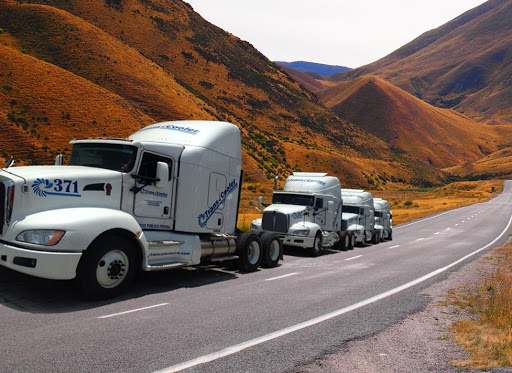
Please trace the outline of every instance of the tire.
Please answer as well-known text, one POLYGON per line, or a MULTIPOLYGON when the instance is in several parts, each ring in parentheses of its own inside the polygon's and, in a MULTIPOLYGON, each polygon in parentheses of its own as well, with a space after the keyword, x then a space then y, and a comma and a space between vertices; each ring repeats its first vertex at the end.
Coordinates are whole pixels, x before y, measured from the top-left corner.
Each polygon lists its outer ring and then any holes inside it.
POLYGON ((133 244, 128 238, 121 236, 104 236, 96 239, 84 253, 79 264, 77 272, 78 282, 82 291, 88 298, 98 300, 111 298, 117 296, 125 291, 132 284, 137 268, 136 252, 133 244))
POLYGON ((313 245, 314 246, 310 249, 311 251, 311 255, 315 257, 319 255, 321 253, 322 249, 322 237, 321 232, 317 232, 313 245))
POLYGON ((391 241, 392 241, 392 230, 389 231, 388 240, 391 241))
POLYGON ((380 234, 379 233, 378 231, 374 231, 373 235, 372 233, 371 243, 374 244, 378 244, 380 240, 379 239, 380 234))
POLYGON ((348 248, 349 250, 353 250, 355 246, 355 237, 354 235, 350 235, 349 247, 348 248))
POLYGON ((283 254, 283 246, 282 242, 277 233, 265 232, 261 237, 262 245, 263 249, 262 266, 268 268, 272 268, 277 266, 283 254))
POLYGON ((341 250, 345 251, 350 249, 350 237, 347 233, 342 239, 341 250))
POLYGON ((240 234, 236 242, 236 252, 239 257, 237 261, 237 266, 241 272, 251 272, 255 271, 259 267, 262 260, 262 243, 260 238, 256 233, 246 233, 240 234))

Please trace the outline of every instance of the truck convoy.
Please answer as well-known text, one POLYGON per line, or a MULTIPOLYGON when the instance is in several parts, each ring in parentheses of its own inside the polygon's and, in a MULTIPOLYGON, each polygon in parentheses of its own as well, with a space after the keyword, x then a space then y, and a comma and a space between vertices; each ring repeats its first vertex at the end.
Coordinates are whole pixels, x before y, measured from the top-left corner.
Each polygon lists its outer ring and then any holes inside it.
POLYGON ((375 228, 375 212, 372 194, 363 190, 349 189, 342 189, 341 193, 343 200, 343 212, 342 216, 344 221, 344 230, 348 231, 355 242, 355 244, 364 245, 370 242, 374 244, 379 243, 380 231, 375 228))
POLYGON ((348 189, 342 189, 338 178, 322 173, 310 173, 296 172, 287 178, 283 190, 274 191, 272 204, 265 207, 262 218, 254 220, 251 224, 251 230, 255 232, 268 231, 279 233, 284 245, 308 249, 314 257, 319 254, 322 249, 330 247, 343 250, 352 249, 356 243, 363 245, 369 242, 378 243, 381 235, 381 228, 375 226, 374 211, 374 202, 371 193, 362 190, 348 189))
POLYGON ((392 213, 389 208, 389 202, 383 199, 379 198, 374 198, 375 216, 375 228, 381 232, 380 240, 392 240, 392 213))
MULTIPOLYGON (((133 280, 137 271, 155 271, 227 260, 235 260, 241 271, 254 271, 261 265, 274 268, 282 257, 282 244, 277 234, 271 232, 239 233, 236 228, 242 177, 240 131, 235 125, 224 122, 194 121, 178 121, 153 124, 138 131, 126 139, 98 138, 71 141, 72 147, 69 165, 8 167, 0 170, 0 265, 34 276, 51 279, 77 279, 82 290, 90 297, 98 299, 113 297, 125 290, 133 280)), ((317 220, 330 218, 330 224, 339 224, 339 213, 312 204, 312 212, 317 220)), ((332 209, 337 209, 334 200, 325 204, 332 209)))

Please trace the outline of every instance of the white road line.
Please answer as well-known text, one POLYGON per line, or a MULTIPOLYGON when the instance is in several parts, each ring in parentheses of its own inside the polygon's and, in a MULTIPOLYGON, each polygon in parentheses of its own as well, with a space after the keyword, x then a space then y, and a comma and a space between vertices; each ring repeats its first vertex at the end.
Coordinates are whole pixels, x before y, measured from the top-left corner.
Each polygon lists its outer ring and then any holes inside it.
POLYGON ((168 303, 163 303, 155 305, 154 305, 137 309, 130 310, 122 312, 112 314, 103 316, 97 317, 99 319, 103 319, 118 316, 122 315, 136 312, 140 311, 154 308, 164 306, 170 304, 168 303))
POLYGON ((389 249, 396 248, 400 246, 401 245, 396 245, 389 247, 389 249))
POLYGON ((362 257, 362 255, 358 255, 350 258, 345 259, 345 261, 348 261, 356 259, 362 257))
POLYGON ((418 238, 420 239, 416 239, 415 242, 419 242, 420 241, 425 240, 425 238, 418 238))
POLYGON ((344 308, 335 311, 271 333, 226 348, 222 350, 201 356, 197 358, 165 368, 154 373, 168 373, 177 372, 223 358, 232 355, 249 348, 309 327, 313 326, 376 302, 419 284, 451 268, 482 251, 486 249, 499 240, 511 226, 512 222, 512 215, 506 227, 500 235, 491 242, 483 247, 467 255, 448 265, 400 286, 344 308))
POLYGON ((295 273, 291 273, 284 275, 280 276, 267 279, 264 281, 271 281, 284 278, 295 275, 299 274, 296 271, 295 273))
POLYGON ((454 211, 457 210, 457 209, 453 210, 450 210, 430 217, 413 222, 406 224, 401 225, 394 227, 393 228, 393 229, 397 229, 405 227, 412 225, 429 220, 436 218, 454 211))
POLYGON ((434 235, 439 235, 440 233, 441 232, 438 232, 434 233, 434 235))

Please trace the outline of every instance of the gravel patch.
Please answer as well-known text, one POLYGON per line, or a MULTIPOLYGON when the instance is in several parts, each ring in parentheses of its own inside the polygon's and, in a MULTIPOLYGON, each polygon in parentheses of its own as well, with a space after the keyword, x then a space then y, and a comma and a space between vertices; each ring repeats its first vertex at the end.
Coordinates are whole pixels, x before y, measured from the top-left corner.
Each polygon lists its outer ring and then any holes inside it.
MULTIPOLYGON (((341 351, 326 355, 307 365, 297 367, 293 372, 302 373, 318 373, 363 372, 367 373, 380 372, 406 373, 413 372, 441 372, 445 373, 474 372, 482 372, 478 370, 456 368, 451 365, 450 361, 464 359, 465 351, 456 343, 452 341, 452 333, 447 332, 452 323, 462 318, 467 319, 472 316, 451 305, 447 304, 447 294, 450 289, 457 289, 481 281, 490 262, 487 258, 494 255, 490 252, 478 260, 472 262, 453 273, 445 280, 432 286, 421 294, 433 298, 425 309, 409 316, 400 322, 375 335, 362 340, 350 341, 341 351)), ((485 372, 512 372, 512 368, 495 368, 485 372)))

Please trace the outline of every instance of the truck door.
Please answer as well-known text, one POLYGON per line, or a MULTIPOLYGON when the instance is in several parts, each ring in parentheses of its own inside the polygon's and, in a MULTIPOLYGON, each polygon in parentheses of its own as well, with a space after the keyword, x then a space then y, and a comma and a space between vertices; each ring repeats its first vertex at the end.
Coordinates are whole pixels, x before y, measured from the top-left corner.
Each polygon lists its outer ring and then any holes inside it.
POLYGON ((147 151, 143 153, 140 165, 136 174, 142 177, 136 179, 136 184, 138 188, 142 188, 134 195, 134 215, 139 217, 154 218, 169 218, 172 210, 171 206, 173 186, 173 161, 171 158, 152 153, 147 151), (159 188, 154 185, 154 182, 150 182, 151 178, 156 178, 157 162, 163 162, 168 164, 169 170, 169 184, 163 188, 159 188))
POLYGON ((226 176, 218 173, 212 172, 209 179, 208 202, 208 206, 216 206, 215 210, 208 218, 206 222, 206 227, 210 229, 219 229, 223 227, 224 221, 224 210, 226 194, 227 180, 226 176))

